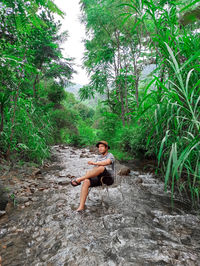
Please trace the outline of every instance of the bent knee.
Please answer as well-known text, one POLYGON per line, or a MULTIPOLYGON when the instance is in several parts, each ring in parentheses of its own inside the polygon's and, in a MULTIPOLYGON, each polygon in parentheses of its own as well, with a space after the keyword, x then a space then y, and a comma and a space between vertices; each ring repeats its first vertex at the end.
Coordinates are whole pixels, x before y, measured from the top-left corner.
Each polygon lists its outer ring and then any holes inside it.
POLYGON ((105 169, 105 167, 104 166, 99 166, 98 169, 102 170, 102 173, 105 169))
POLYGON ((85 179, 83 182, 84 185, 89 186, 91 185, 89 184, 91 184, 89 179, 85 179))

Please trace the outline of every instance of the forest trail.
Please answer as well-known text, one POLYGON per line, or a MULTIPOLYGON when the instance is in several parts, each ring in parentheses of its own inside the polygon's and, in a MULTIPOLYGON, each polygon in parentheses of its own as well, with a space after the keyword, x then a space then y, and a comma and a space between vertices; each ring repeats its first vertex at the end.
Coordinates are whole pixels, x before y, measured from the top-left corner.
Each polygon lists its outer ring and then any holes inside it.
POLYGON ((37 180, 29 180, 35 187, 31 202, 22 210, 19 206, 8 215, 4 215, 0 220, 0 255, 4 266, 28 265, 37 266, 46 265, 50 266, 75 265, 110 265, 183 265, 196 266, 200 265, 200 218, 193 213, 187 205, 176 200, 173 211, 170 206, 170 195, 164 192, 163 183, 155 178, 150 174, 132 170, 129 176, 116 176, 116 183, 108 189, 94 188, 90 191, 86 204, 86 211, 80 214, 75 211, 79 203, 80 186, 73 188, 70 184, 72 176, 79 176, 92 166, 87 165, 87 161, 94 158, 95 154, 90 153, 88 149, 77 149, 70 147, 55 146, 52 151, 56 160, 41 174, 37 180))

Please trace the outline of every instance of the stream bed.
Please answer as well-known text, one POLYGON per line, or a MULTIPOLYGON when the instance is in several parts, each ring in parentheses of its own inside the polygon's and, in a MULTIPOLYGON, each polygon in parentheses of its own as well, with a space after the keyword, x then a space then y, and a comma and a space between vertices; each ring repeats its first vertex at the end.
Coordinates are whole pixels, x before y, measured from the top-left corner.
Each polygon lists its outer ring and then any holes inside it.
MULTIPOLYGON (((79 204, 79 198, 81 186, 72 187, 70 183, 71 178, 80 176, 91 167, 86 161, 93 160, 96 155, 87 149, 77 149, 70 147, 55 146, 51 149, 56 160, 39 175, 28 182, 30 194, 28 203, 19 205, 10 213, 0 218, 0 253, 2 266, 24 266, 28 265, 35 266, 73 266, 78 265, 82 266, 103 265, 113 266, 118 265, 144 265, 148 266, 155 265, 183 265, 196 266, 200 265, 200 218, 195 212, 190 210, 190 206, 176 199, 172 210, 170 194, 164 192, 164 184, 149 173, 131 170, 129 176, 116 176, 115 184, 107 188, 92 188, 87 199, 85 212, 79 213, 75 211, 79 204)), ((118 170, 121 165, 117 164, 118 170)))

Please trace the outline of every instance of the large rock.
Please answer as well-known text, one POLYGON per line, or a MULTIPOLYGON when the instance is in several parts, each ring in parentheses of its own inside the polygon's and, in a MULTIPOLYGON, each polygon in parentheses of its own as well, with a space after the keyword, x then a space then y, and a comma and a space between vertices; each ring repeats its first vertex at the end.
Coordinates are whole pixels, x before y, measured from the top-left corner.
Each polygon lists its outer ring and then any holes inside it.
POLYGON ((3 186, 1 180, 0 183, 0 211, 6 210, 5 209, 8 202, 8 196, 6 190, 3 186))
POLYGON ((127 167, 123 167, 119 170, 118 175, 123 176, 128 176, 131 170, 127 167))
POLYGON ((94 153, 96 153, 97 154, 98 152, 98 148, 94 146, 92 146, 89 148, 89 152, 94 153))

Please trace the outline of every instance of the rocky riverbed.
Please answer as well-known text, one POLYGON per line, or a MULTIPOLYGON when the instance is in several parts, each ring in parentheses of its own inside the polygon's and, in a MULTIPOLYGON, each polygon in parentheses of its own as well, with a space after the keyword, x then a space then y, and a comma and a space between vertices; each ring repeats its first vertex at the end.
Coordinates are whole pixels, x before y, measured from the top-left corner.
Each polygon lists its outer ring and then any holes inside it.
MULTIPOLYGON (((82 214, 75 211, 79 204, 80 186, 74 188, 70 184, 71 178, 80 176, 92 166, 87 165, 87 161, 94 158, 96 154, 86 149, 78 149, 62 146, 56 146, 51 149, 54 160, 41 169, 31 168, 25 172, 21 169, 5 170, 1 177, 1 181, 12 196, 12 202, 8 203, 5 212, 1 212, 0 223, 0 264, 6 266, 29 265, 38 266, 46 265, 50 266, 73 265, 149 265, 200 265, 200 219, 197 213, 191 211, 190 206, 176 199, 172 210, 169 193, 164 193, 163 183, 151 174, 132 169, 128 176, 117 174, 115 184, 108 188, 95 188, 91 189, 86 205, 86 209, 82 214)), ((117 164, 117 172, 124 166, 117 164)))

